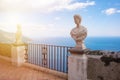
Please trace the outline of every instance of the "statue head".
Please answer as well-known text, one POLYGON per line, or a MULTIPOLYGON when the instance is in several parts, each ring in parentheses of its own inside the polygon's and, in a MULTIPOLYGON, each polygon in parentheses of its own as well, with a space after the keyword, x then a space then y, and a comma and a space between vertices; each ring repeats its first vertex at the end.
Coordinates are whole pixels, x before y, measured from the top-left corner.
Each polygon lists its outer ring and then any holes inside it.
POLYGON ((21 25, 19 24, 17 24, 17 30, 21 30, 21 25))
POLYGON ((80 15, 76 14, 75 16, 74 14, 74 20, 75 24, 78 24, 76 25, 81 24, 81 21, 82 19, 80 15))

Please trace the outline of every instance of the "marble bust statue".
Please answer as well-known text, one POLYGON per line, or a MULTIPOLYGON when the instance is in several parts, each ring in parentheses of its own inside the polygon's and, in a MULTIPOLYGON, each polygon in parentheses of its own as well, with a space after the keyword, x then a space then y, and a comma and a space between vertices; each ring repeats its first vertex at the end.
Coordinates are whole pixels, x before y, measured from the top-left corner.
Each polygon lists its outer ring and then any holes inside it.
POLYGON ((15 35, 16 39, 16 42, 14 43, 19 44, 23 44, 22 39, 22 34, 21 27, 18 23, 17 28, 17 30, 15 35))
POLYGON ((74 14, 74 21, 76 25, 76 27, 72 29, 70 33, 71 37, 75 40, 76 44, 75 48, 78 48, 82 50, 87 48, 86 47, 84 44, 84 39, 86 38, 87 34, 87 29, 83 26, 81 24, 81 20, 82 20, 81 16, 76 14, 75 16, 74 14))

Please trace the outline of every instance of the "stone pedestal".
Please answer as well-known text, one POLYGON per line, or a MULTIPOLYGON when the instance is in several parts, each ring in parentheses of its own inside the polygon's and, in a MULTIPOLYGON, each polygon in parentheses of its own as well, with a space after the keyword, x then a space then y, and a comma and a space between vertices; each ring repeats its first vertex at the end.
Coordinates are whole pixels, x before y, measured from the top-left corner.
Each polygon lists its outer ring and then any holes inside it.
POLYGON ((23 44, 19 45, 13 44, 12 49, 11 58, 12 56, 11 60, 12 58, 12 64, 17 66, 21 66, 25 61, 24 57, 25 59, 25 51, 26 53, 25 48, 26 46, 23 44))
POLYGON ((82 50, 74 49, 72 49, 68 50, 72 53, 71 54, 68 58, 68 80, 87 80, 87 59, 88 59, 86 54, 84 54, 82 50))

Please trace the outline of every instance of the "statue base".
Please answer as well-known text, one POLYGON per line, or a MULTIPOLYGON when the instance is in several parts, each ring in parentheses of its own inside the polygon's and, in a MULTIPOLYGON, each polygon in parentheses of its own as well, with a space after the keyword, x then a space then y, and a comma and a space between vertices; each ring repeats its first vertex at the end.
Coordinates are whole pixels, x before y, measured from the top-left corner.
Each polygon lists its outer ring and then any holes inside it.
POLYGON ((87 62, 88 58, 84 51, 85 50, 83 50, 79 48, 73 48, 69 50, 71 54, 68 58, 68 80, 87 80, 87 62))
POLYGON ((25 46, 27 44, 23 43, 19 43, 21 44, 15 43, 11 44, 14 46, 25 46))
POLYGON ((69 49, 70 53, 73 54, 85 54, 84 51, 86 49, 75 48, 77 47, 69 49))
POLYGON ((22 66, 25 61, 25 58, 24 60, 26 52, 25 50, 26 48, 25 44, 13 44, 12 48, 11 53, 12 64, 16 66, 22 66))

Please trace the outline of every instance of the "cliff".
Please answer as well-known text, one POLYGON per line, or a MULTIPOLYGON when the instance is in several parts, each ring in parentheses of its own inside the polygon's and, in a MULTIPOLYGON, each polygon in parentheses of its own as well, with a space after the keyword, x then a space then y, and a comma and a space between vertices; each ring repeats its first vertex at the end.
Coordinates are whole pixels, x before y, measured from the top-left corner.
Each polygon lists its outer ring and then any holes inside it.
MULTIPOLYGON (((15 41, 15 33, 6 32, 2 30, 0 30, 0 43, 14 43, 15 41)), ((30 39, 28 37, 24 36, 22 38, 24 43, 25 42, 30 41, 30 39)))

